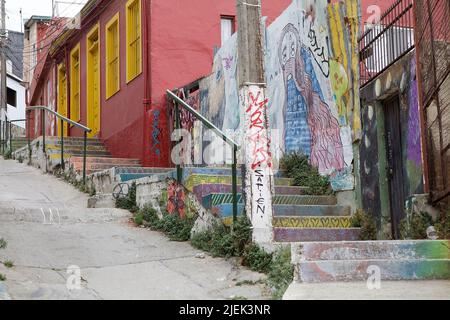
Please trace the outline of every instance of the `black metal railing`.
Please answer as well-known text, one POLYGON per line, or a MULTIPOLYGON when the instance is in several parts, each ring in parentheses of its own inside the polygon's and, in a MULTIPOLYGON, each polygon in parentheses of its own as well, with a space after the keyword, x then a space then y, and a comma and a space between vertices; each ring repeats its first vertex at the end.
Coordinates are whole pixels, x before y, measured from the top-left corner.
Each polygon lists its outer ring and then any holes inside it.
POLYGON ((414 48, 414 23, 413 0, 397 0, 390 8, 381 15, 380 21, 375 24, 365 24, 365 31, 358 40, 360 67, 360 83, 362 88, 404 56, 414 48))
POLYGON ((32 111, 37 110, 41 110, 42 114, 41 118, 42 124, 42 149, 45 154, 46 150, 46 137, 45 130, 46 132, 45 117, 45 111, 55 116, 59 119, 60 123, 60 134, 61 144, 60 148, 61 158, 61 169, 63 170, 65 169, 64 156, 64 124, 66 123, 79 128, 84 132, 83 159, 83 183, 86 184, 86 169, 87 147, 87 134, 93 130, 91 129, 63 116, 47 107, 43 106, 34 106, 26 108, 28 114, 32 111))
MULTIPOLYGON (((8 149, 12 152, 13 151, 12 146, 13 135, 12 131, 12 127, 14 123, 22 122, 26 122, 28 120, 24 119, 8 120, 3 120, 5 121, 0 120, 0 139, 1 151, 2 155, 5 155, 5 151, 9 150, 8 149)), ((30 145, 29 136, 28 139, 28 145, 30 145)))
MULTIPOLYGON (((190 113, 193 116, 200 121, 209 129, 213 131, 225 142, 230 145, 233 151, 232 178, 232 188, 233 210, 233 224, 237 221, 238 208, 237 185, 237 152, 240 147, 234 140, 230 138, 221 130, 192 107, 170 90, 167 90, 168 100, 172 100, 175 110, 175 129, 181 129, 180 113, 179 106, 180 106, 190 113)), ((181 183, 183 174, 181 165, 177 163, 177 179, 178 183, 181 183)))

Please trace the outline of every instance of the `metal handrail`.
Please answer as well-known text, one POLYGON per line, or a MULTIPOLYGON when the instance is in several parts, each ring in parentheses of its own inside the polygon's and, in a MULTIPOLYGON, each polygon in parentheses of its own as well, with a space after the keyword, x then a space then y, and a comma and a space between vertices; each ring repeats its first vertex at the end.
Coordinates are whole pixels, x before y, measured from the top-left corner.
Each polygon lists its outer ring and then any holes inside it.
MULTIPOLYGON (((64 122, 76 127, 80 128, 84 133, 84 138, 83 161, 83 184, 86 185, 86 169, 87 147, 87 134, 93 130, 68 118, 45 106, 31 106, 26 109, 27 113, 36 110, 40 110, 44 112, 48 112, 53 115, 60 119, 60 123, 61 151, 61 169, 63 170, 65 169, 64 156, 64 122)), ((43 151, 45 154, 45 118, 46 117, 42 116, 42 123, 43 151)))
MULTIPOLYGON (((233 210, 233 223, 237 222, 237 212, 238 208, 237 193, 237 151, 241 148, 234 140, 230 138, 220 129, 202 115, 183 100, 171 91, 167 90, 168 97, 172 99, 174 103, 176 116, 176 129, 180 129, 180 118, 178 105, 179 103, 182 107, 199 120, 208 128, 212 130, 233 148, 232 182, 233 210)), ((177 177, 178 183, 182 183, 182 169, 180 165, 177 165, 177 177)))

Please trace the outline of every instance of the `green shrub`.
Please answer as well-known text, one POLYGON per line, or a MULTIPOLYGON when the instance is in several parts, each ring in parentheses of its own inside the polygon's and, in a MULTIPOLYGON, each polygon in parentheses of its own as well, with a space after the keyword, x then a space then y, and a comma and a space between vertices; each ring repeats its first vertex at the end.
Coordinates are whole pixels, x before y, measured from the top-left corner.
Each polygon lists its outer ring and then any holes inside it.
POLYGON ((212 229, 194 234, 191 239, 191 244, 196 248, 210 253, 214 257, 223 257, 228 258, 236 255, 237 250, 236 250, 234 238, 229 229, 225 226, 221 224, 216 224, 212 229))
POLYGON ((285 248, 276 252, 268 274, 267 284, 272 288, 272 294, 274 299, 281 299, 284 294, 291 283, 292 283, 294 275, 294 268, 291 262, 291 252, 290 248, 285 248))
POLYGON ((305 193, 311 195, 327 195, 333 193, 328 177, 320 175, 320 174, 316 168, 310 165, 309 160, 307 156, 297 152, 286 154, 280 159, 280 167, 285 173, 286 177, 293 179, 293 184, 296 186, 306 187, 305 193))
POLYGON ((266 273, 270 271, 273 257, 273 255, 267 252, 256 244, 249 244, 245 249, 243 256, 243 265, 247 266, 254 271, 266 273))
POLYGON ((120 198, 116 199, 116 207, 118 208, 127 210, 133 213, 135 213, 140 209, 137 207, 136 198, 136 184, 137 183, 133 182, 129 189, 127 196, 120 198))
POLYGON ((134 218, 134 222, 139 226, 141 226, 142 225, 144 221, 144 217, 142 213, 143 212, 139 212, 135 214, 134 218))
POLYGON ((448 213, 442 213, 439 217, 438 221, 434 224, 439 239, 450 239, 450 212, 446 212, 448 213))
POLYGON ((3 263, 6 268, 13 268, 14 266, 14 262, 10 260, 7 260, 3 263))
POLYGON ((5 275, 0 273, 0 281, 6 281, 6 276, 5 275))
POLYGON ((21 154, 18 158, 18 162, 20 163, 24 163, 23 162, 24 159, 22 155, 21 154))
POLYGON ((7 241, 2 238, 0 238, 0 249, 5 249, 7 246, 7 241))
POLYGON ((232 227, 232 233, 236 254, 240 257, 244 251, 246 246, 251 243, 252 239, 252 226, 251 222, 245 214, 237 218, 236 223, 232 227))
POLYGON ((175 241, 187 241, 190 239, 191 231, 194 225, 195 220, 187 218, 182 219, 176 214, 169 214, 165 213, 161 222, 161 228, 164 233, 168 236, 170 240, 175 241))
POLYGON ((4 155, 4 159, 7 160, 11 159, 12 157, 12 153, 11 149, 8 148, 5 152, 4 155))
POLYGON ((363 241, 366 240, 377 240, 377 226, 375 221, 372 215, 366 213, 362 210, 357 210, 357 212, 352 216, 351 221, 351 228, 361 228, 360 232, 359 239, 363 241))
POLYGON ((400 234, 402 239, 412 239, 416 240, 423 239, 427 239, 427 233, 426 231, 428 227, 433 225, 433 219, 428 213, 424 212, 418 213, 413 213, 408 216, 401 221, 400 226, 400 234))

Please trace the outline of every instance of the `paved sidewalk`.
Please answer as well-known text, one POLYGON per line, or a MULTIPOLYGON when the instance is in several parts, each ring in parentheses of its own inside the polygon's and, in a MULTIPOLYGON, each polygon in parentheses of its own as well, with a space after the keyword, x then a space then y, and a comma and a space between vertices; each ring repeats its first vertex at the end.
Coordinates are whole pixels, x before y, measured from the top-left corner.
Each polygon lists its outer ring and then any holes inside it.
POLYGON ((145 229, 135 227, 130 221, 131 216, 128 212, 117 209, 87 209, 87 196, 65 182, 53 176, 43 174, 38 170, 14 161, 6 161, 0 158, 0 237, 8 241, 8 247, 0 251, 0 261, 13 260, 16 267, 7 270, 0 262, 0 273, 6 275, 7 280, 0 284, 0 299, 100 299, 229 299, 237 296, 252 299, 267 298, 264 288, 259 285, 239 286, 239 282, 246 280, 255 281, 261 279, 262 275, 248 270, 231 261, 207 257, 200 259, 195 257, 199 252, 186 243, 171 242, 162 234, 145 229), (67 271, 69 266, 78 266, 81 272, 81 290, 68 290, 77 285, 67 271), (49 219, 49 209, 53 211, 53 220, 49 219))

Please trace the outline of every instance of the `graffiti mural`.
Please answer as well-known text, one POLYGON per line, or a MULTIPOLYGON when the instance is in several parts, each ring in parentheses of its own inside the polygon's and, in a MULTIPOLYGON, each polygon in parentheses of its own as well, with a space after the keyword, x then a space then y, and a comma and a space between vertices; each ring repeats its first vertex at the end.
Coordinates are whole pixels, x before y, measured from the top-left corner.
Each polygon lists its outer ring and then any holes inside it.
POLYGON ((151 139, 152 143, 151 151, 155 153, 155 155, 159 158, 161 155, 161 144, 160 137, 161 133, 160 124, 160 110, 157 109, 152 112, 153 117, 153 121, 151 121, 152 125, 151 139))
POLYGON ((182 218, 186 218, 186 204, 185 206, 186 196, 185 191, 183 187, 174 180, 169 180, 167 188, 167 212, 170 214, 178 214, 182 218))
MULTIPOLYGON (((334 169, 339 171, 344 168, 343 146, 341 141, 339 123, 332 115, 329 107, 326 103, 312 64, 312 52, 301 45, 298 31, 292 24, 288 24, 282 31, 279 53, 280 62, 282 66, 286 89, 286 101, 284 111, 284 130, 285 152, 301 152, 309 157, 312 165, 318 168, 321 173, 334 169)), ((317 46, 317 38, 314 45, 317 46)), ((323 67, 319 68, 323 73, 323 67)))
MULTIPOLYGON (((358 52, 357 43, 359 6, 356 1, 346 0, 333 5, 326 0, 316 0, 313 7, 308 0, 293 0, 291 5, 264 31, 265 45, 266 100, 264 106, 267 111, 270 145, 270 154, 275 167, 284 154, 295 151, 304 153, 321 174, 329 176, 334 190, 354 190, 353 164, 353 142, 360 127, 354 125, 359 122, 358 69, 358 52)), ((235 135, 231 137, 241 145, 249 144, 240 133, 247 109, 239 107, 239 94, 237 80, 237 35, 235 34, 222 47, 215 56, 211 75, 200 82, 200 109, 202 114, 225 132, 231 130, 235 135)), ((252 126, 257 127, 261 125, 257 110, 252 110, 252 126)), ((209 144, 202 143, 202 150, 206 149, 209 144)), ((269 156, 260 154, 262 161, 269 156)), ((210 141, 221 138, 211 137, 210 141)))

